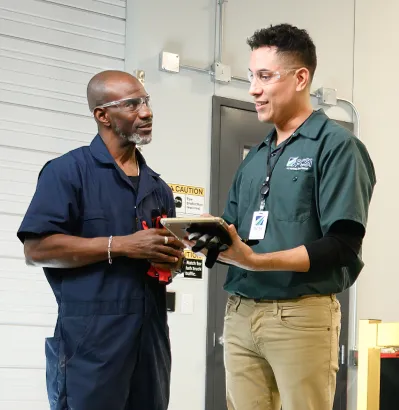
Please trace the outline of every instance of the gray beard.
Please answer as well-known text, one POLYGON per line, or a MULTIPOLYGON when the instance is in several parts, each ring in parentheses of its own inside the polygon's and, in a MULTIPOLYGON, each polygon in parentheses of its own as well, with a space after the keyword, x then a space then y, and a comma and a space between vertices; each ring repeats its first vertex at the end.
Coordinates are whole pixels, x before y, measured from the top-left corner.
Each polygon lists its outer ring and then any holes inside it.
POLYGON ((125 140, 135 144, 141 146, 149 144, 152 140, 152 134, 150 134, 143 136, 137 133, 127 134, 122 133, 120 129, 117 127, 115 127, 115 133, 120 137, 125 140))

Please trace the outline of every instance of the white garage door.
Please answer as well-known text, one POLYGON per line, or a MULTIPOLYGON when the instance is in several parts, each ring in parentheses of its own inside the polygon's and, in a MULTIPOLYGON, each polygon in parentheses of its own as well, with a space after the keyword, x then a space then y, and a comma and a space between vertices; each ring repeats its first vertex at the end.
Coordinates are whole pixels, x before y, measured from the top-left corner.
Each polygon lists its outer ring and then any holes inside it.
POLYGON ((93 137, 96 129, 87 108, 85 95, 87 83, 93 74, 105 69, 124 69, 125 41, 125 0, 0 0, 0 410, 48 410, 45 386, 44 336, 52 335, 56 317, 56 304, 41 270, 25 266, 22 247, 16 238, 16 232, 34 191, 39 170, 46 161, 79 146, 88 144, 93 137))

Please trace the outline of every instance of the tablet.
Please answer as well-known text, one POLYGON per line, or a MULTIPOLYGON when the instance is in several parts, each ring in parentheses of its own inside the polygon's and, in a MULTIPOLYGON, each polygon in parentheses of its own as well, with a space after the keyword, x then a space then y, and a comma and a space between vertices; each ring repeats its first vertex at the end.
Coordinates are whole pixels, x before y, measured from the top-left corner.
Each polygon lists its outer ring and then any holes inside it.
POLYGON ((228 225, 221 217, 197 217, 189 218, 185 217, 183 218, 162 218, 161 223, 170 233, 178 239, 182 240, 187 236, 187 232, 192 233, 197 232, 203 234, 208 234, 212 236, 216 236, 220 238, 222 242, 228 245, 232 243, 228 230, 228 225))

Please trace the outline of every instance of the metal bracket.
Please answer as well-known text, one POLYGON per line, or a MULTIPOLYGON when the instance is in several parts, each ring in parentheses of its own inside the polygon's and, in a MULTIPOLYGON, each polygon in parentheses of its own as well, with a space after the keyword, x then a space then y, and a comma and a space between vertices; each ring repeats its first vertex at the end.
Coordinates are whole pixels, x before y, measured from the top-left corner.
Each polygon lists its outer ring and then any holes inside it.
POLYGON ((226 83, 232 82, 231 81, 231 70, 230 66, 222 64, 223 63, 217 62, 212 66, 215 81, 226 83))
POLYGON ((136 69, 135 72, 135 76, 140 82, 144 87, 145 84, 145 72, 144 70, 136 69))
POLYGON ((353 349, 349 351, 349 366, 357 367, 358 365, 358 351, 357 349, 353 349))
POLYGON ((337 90, 331 88, 321 87, 311 94, 316 97, 318 100, 319 105, 336 106, 337 104, 337 90))

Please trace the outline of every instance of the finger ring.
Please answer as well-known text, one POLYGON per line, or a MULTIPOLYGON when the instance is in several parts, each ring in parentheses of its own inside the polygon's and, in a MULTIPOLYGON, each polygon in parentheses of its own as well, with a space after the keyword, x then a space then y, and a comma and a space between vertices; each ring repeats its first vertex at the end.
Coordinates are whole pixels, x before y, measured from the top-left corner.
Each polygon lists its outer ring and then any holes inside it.
POLYGON ((166 237, 165 235, 164 240, 165 245, 167 245, 169 240, 168 239, 167 235, 166 237))

